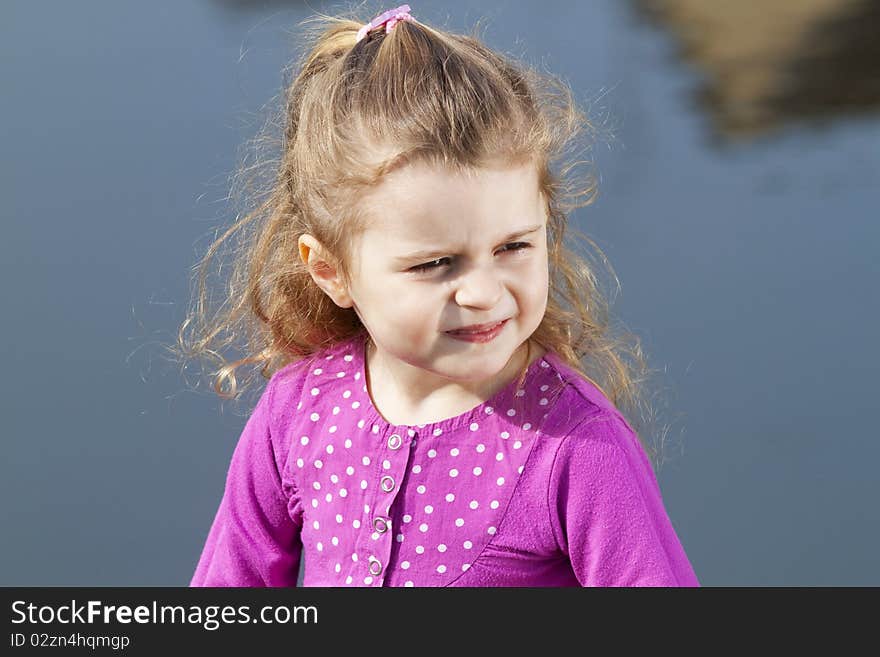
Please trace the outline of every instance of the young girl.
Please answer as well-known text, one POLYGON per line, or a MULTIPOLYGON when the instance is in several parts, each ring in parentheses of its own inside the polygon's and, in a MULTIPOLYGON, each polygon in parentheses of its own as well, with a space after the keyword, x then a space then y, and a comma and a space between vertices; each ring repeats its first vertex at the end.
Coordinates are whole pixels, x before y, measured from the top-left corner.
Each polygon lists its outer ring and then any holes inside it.
MULTIPOLYGON (((268 381, 233 454, 222 499, 190 585, 194 586, 295 586, 302 559, 305 586, 699 586, 698 581, 667 515, 645 445, 618 408, 638 405, 637 372, 623 357, 641 352, 608 332, 607 308, 588 263, 562 243, 569 211, 592 200, 592 180, 572 192, 550 165, 588 123, 565 85, 490 51, 475 38, 441 32, 415 20, 406 4, 367 23, 325 17, 287 93, 282 154, 270 194, 234 229, 252 228, 221 313, 206 322, 200 297, 194 342, 179 337, 186 352, 216 355, 242 330, 250 331, 247 357, 220 367, 215 387, 225 397, 239 394, 235 369, 256 362, 268 381)), ((231 231, 208 252, 209 259, 231 231)))

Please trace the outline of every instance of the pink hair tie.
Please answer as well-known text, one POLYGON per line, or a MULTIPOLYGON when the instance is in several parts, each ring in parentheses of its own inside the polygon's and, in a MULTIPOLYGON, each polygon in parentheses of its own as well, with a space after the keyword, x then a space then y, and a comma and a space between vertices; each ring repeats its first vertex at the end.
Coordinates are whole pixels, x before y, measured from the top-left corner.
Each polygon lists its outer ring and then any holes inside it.
POLYGON ((402 20, 411 21, 415 20, 409 15, 410 7, 407 3, 396 8, 384 12, 375 18, 370 22, 362 26, 357 33, 356 42, 360 41, 371 31, 386 24, 386 34, 391 31, 396 24, 402 20))

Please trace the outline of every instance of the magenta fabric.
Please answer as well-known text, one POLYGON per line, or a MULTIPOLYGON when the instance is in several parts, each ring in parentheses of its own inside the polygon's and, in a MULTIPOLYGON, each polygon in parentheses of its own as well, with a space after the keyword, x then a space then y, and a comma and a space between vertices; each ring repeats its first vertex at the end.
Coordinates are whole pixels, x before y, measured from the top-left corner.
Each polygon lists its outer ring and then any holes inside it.
POLYGON ((486 402, 456 417, 418 426, 389 425, 374 407, 365 384, 365 334, 280 369, 270 380, 243 431, 232 458, 223 495, 190 586, 296 586, 300 559, 305 558, 304 586, 700 586, 666 511, 654 472, 634 432, 608 399, 551 350, 530 364, 522 390, 514 380, 486 402))

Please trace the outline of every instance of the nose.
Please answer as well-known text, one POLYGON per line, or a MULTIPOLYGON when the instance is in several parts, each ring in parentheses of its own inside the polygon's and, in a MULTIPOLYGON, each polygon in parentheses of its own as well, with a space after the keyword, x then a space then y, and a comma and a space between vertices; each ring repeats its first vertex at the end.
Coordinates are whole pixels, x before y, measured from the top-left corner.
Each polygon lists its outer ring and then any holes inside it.
POLYGON ((491 271, 491 266, 484 267, 475 266, 461 276, 455 293, 455 300, 457 305, 488 309, 497 306, 503 294, 503 287, 497 275, 491 271))

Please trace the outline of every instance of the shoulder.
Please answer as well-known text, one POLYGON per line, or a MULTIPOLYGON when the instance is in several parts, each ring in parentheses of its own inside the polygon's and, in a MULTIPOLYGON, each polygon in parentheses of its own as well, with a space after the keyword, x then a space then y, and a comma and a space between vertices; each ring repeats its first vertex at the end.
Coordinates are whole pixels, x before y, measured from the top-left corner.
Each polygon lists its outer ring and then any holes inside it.
POLYGON ((325 393, 338 384, 343 373, 352 374, 346 370, 354 370, 353 376, 347 380, 351 386, 351 379, 361 379, 357 361, 357 351, 353 339, 341 342, 286 365, 275 372, 271 377, 266 387, 267 402, 271 409, 272 418, 281 431, 297 413, 307 407, 311 408, 321 403, 325 393))
POLYGON ((596 421, 609 421, 614 418, 621 422, 626 423, 619 411, 595 383, 573 368, 555 352, 547 351, 540 360, 540 368, 536 369, 537 375, 533 379, 532 385, 540 391, 540 403, 548 408, 542 423, 544 433, 561 438, 596 421))

